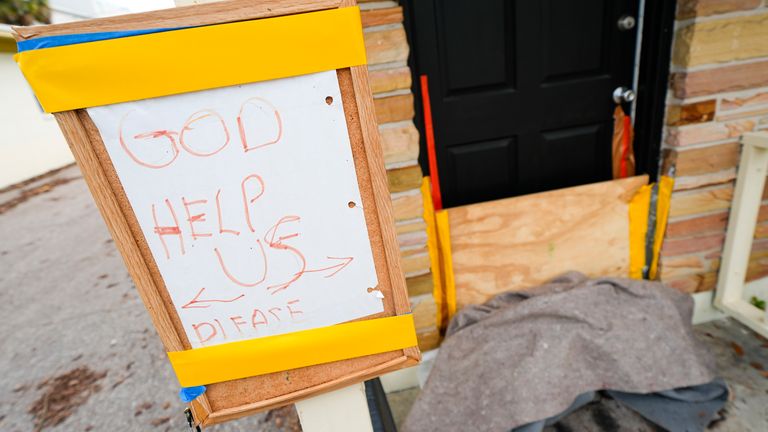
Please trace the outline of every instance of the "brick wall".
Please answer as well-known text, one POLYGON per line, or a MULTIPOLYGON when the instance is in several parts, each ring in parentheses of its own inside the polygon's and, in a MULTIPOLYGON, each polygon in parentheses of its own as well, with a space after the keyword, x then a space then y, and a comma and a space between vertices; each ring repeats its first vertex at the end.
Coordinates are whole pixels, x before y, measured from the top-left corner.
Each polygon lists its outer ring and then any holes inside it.
POLYGON ((414 112, 413 95, 411 91, 411 74, 407 64, 409 49, 403 24, 403 9, 394 1, 364 1, 360 3, 367 55, 370 80, 374 96, 375 108, 385 159, 399 244, 401 249, 401 262, 405 273, 421 350, 436 348, 438 341, 438 332, 435 321, 436 305, 431 293, 433 289, 427 245, 426 227, 423 217, 423 203, 420 188, 422 173, 417 161, 419 150, 419 134, 413 122, 414 112))
MULTIPOLYGON (((676 168, 676 183, 672 198, 669 226, 661 254, 661 279, 673 287, 686 292, 708 291, 715 287, 740 152, 738 138, 742 132, 768 128, 768 0, 678 0, 673 49, 662 157, 662 173, 673 164, 676 168)), ((754 279, 768 274, 768 202, 766 200, 757 229, 747 279, 754 279)))

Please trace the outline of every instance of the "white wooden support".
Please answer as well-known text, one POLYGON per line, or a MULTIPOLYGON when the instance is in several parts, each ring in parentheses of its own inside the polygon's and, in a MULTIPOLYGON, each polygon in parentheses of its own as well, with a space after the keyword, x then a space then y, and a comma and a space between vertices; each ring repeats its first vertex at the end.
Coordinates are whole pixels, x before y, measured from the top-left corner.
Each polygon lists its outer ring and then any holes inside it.
MULTIPOLYGON (((372 424, 363 383, 354 385, 331 392, 296 403, 296 407, 298 412, 303 432, 373 432, 372 424)), ((175 6, 181 6, 213 2, 218 0, 175 0, 175 6)))
POLYGON ((302 427, 304 432, 373 432, 372 423, 368 408, 364 384, 361 383, 295 403, 302 427))
POLYGON ((742 151, 728 225, 726 240, 722 257, 715 300, 715 306, 765 337, 768 337, 768 320, 765 312, 750 304, 744 297, 744 289, 752 243, 756 226, 768 169, 768 132, 745 133, 741 138, 742 151))

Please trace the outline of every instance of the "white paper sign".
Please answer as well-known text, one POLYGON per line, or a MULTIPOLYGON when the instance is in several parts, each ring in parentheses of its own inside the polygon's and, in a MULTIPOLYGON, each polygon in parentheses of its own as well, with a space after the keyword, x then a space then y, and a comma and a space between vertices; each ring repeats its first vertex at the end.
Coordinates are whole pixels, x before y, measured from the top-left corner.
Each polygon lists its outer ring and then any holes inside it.
POLYGON ((335 70, 303 76, 87 109, 100 133, 193 348, 337 324, 383 311, 382 301, 367 289, 378 286, 335 70))

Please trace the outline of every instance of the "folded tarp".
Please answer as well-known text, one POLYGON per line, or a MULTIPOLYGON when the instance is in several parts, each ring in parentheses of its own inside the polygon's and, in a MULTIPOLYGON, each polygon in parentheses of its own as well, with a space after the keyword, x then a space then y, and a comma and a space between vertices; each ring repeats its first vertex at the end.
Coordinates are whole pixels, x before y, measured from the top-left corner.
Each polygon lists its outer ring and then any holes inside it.
MULTIPOLYGON (((699 431, 725 402, 725 386, 715 381, 714 359, 696 339, 690 323, 693 305, 691 297, 655 282, 617 278, 589 279, 579 273, 568 273, 530 291, 502 293, 484 304, 463 309, 452 320, 430 376, 403 427, 405 431, 445 431, 458 430, 505 431, 556 417, 568 409, 582 395, 601 390, 611 390, 618 401, 639 394, 657 393, 674 399, 686 388, 699 386, 706 391, 714 389, 706 410, 695 412, 701 419, 685 423, 683 430, 699 431)), ((653 411, 656 405, 642 407, 642 403, 634 408, 640 413, 653 411)))

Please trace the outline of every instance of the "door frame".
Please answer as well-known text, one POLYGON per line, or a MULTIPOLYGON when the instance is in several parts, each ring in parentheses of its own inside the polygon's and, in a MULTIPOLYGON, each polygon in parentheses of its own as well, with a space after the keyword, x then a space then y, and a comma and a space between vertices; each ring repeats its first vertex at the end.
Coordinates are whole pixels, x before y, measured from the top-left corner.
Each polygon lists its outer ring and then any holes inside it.
MULTIPOLYGON (((675 16, 677 0, 645 0, 640 4, 644 9, 643 16, 653 18, 644 21, 641 27, 642 34, 638 36, 640 40, 640 62, 634 73, 638 74, 637 81, 634 124, 635 134, 634 144, 637 174, 648 174, 651 181, 655 181, 659 176, 660 153, 665 114, 675 16)), ((419 0, 400 0, 400 4, 403 8, 405 29, 410 50, 408 65, 411 71, 415 113, 414 122, 420 133, 420 142, 419 163, 426 176, 429 172, 425 135, 421 88, 419 84, 420 69, 415 47, 419 34, 413 19, 414 2, 419 0)))

